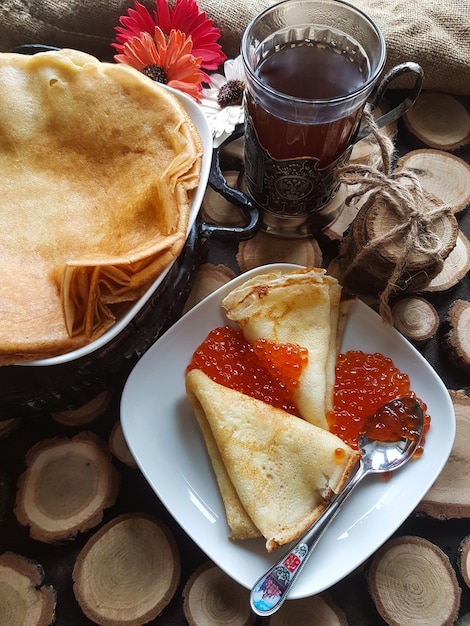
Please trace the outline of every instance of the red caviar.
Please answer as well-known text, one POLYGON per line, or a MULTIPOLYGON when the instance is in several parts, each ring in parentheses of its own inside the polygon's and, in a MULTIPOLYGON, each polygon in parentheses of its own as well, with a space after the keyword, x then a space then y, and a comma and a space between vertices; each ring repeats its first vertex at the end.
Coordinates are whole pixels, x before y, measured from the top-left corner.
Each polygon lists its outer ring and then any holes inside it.
POLYGON ((367 418, 360 432, 366 435, 368 438, 383 442, 390 441, 398 441, 403 438, 414 440, 419 440, 421 433, 421 421, 420 416, 415 414, 416 399, 409 396, 402 398, 393 400, 380 408, 371 416, 367 418))
MULTIPOLYGON (((424 434, 429 430, 431 418, 427 413, 427 407, 421 400, 417 399, 410 387, 410 381, 408 375, 400 371, 393 363, 391 359, 379 353, 367 354, 361 351, 349 351, 338 356, 335 375, 334 412, 328 416, 328 421, 331 432, 336 434, 353 448, 357 449, 357 440, 367 418, 375 414, 378 409, 386 403, 399 398, 407 398, 416 399, 420 402, 424 415, 424 434)), ((394 430, 399 425, 390 423, 382 427, 387 430, 390 437, 394 436, 394 430)), ((417 454, 422 454, 423 441, 418 449, 417 454)), ((407 417, 402 424, 407 429, 407 417)), ((414 426, 410 423, 410 429, 414 426)))
POLYGON ((298 411, 293 401, 293 396, 303 369, 308 362, 308 350, 294 344, 277 344, 264 340, 257 341, 253 345, 246 341, 241 332, 229 326, 213 329, 195 352, 187 370, 199 368, 214 381, 263 401, 298 416, 298 411))

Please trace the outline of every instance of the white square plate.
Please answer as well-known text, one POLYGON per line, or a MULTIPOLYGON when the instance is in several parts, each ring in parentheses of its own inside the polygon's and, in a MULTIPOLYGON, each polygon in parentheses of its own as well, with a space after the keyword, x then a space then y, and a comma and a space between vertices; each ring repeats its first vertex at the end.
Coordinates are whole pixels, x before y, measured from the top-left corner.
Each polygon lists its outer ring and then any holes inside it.
MULTIPOLYGON (((224 296, 235 287, 254 275, 277 269, 288 271, 299 267, 287 264, 276 264, 258 268, 238 277, 212 294, 183 317, 153 345, 137 364, 125 384, 121 405, 121 422, 128 445, 146 479, 173 517, 194 541, 220 568, 246 588, 250 588, 267 569, 279 559, 281 552, 267 554, 264 539, 236 542, 230 541, 223 505, 203 439, 185 393, 185 371, 194 351, 212 329, 229 323, 220 305, 224 296)), ((440 378, 415 348, 365 304, 358 300, 351 306, 341 350, 357 349, 368 353, 379 352, 391 358, 397 367, 409 375, 412 389, 427 404, 431 422, 423 456, 394 473, 388 481, 380 476, 368 476, 351 496, 325 533, 290 594, 291 599, 314 595, 332 586, 354 570, 385 542, 411 513, 439 475, 451 451, 455 434, 455 414, 448 392, 440 378)))

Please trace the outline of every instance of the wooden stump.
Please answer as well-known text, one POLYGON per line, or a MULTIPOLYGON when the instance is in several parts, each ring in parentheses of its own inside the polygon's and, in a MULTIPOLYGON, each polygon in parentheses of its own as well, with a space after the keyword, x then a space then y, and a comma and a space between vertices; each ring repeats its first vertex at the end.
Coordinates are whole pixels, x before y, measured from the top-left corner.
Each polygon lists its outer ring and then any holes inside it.
POLYGON ((116 458, 127 466, 133 469, 137 469, 137 464, 133 456, 128 447, 122 431, 121 423, 118 420, 111 431, 108 444, 111 452, 116 458))
POLYGON ((27 468, 18 481, 18 487, 14 512, 20 524, 30 527, 31 538, 50 543, 74 538, 78 532, 83 532, 95 526, 101 521, 104 509, 114 504, 117 494, 119 482, 119 476, 115 467, 111 464, 109 452, 95 434, 83 432, 72 439, 56 439, 39 442, 27 453, 26 460, 27 468))
POLYGON ((11 418, 13 419, 0 420, 0 438, 9 436, 21 423, 21 418, 11 418))
POLYGON ((459 544, 458 555, 458 564, 459 570, 466 585, 470 588, 470 535, 465 536, 459 544))
POLYGON ((459 230, 455 246, 448 256, 445 260, 442 269, 421 291, 423 293, 444 292, 456 286, 467 274, 470 270, 470 242, 461 230, 459 230))
POLYGON ((470 374, 470 302, 466 300, 458 299, 451 304, 443 324, 443 330, 445 333, 442 339, 443 348, 448 352, 450 359, 455 366, 465 372, 470 374))
POLYGON ((146 624, 157 617, 168 604, 174 595, 180 579, 180 557, 176 543, 170 531, 159 521, 147 515, 137 513, 121 515, 104 526, 90 538, 83 548, 78 557, 73 570, 73 592, 84 614, 95 623, 101 626, 138 626, 146 624))
MULTIPOLYGON (((440 242, 441 250, 439 257, 423 252, 418 241, 411 250, 404 250, 403 243, 404 233, 400 231, 391 235, 401 223, 401 218, 385 199, 378 197, 374 203, 364 205, 358 213, 341 245, 338 258, 338 269, 344 285, 360 294, 366 293, 376 295, 384 291, 396 267, 403 262, 403 255, 407 255, 401 273, 394 283, 394 288, 391 295, 398 293, 414 293, 429 283, 430 278, 434 278, 441 270, 441 259, 445 259, 454 248, 459 228, 455 218, 451 213, 439 214, 431 220, 432 232, 440 242)), ((429 197, 430 211, 434 201, 429 197)))
POLYGON ((59 423, 68 426, 81 426, 90 423, 105 411, 108 405, 111 395, 109 391, 103 391, 94 398, 85 404, 75 409, 71 409, 52 413, 52 418, 59 423))
POLYGON ((446 554, 434 544, 420 537, 406 536, 389 540, 373 557, 368 575, 369 591, 380 615, 389 626, 452 626, 458 615, 461 591, 454 571, 446 554))
POLYGON ((6 472, 0 467, 0 528, 6 514, 9 510, 9 504, 11 489, 11 482, 10 478, 6 472))
POLYGON ((44 584, 45 572, 40 564, 17 554, 9 552, 0 555, 0 618, 3 626, 14 625, 49 626, 55 621, 56 593, 53 586, 44 584))
POLYGON ((410 170, 417 175, 424 190, 441 201, 445 205, 450 207, 456 215, 463 210, 470 204, 470 165, 460 158, 441 150, 423 149, 409 152, 400 159, 397 164, 397 171, 404 170, 410 170))
POLYGON ((236 259, 241 271, 244 272, 264 264, 283 262, 286 263, 294 263, 310 267, 320 267, 322 262, 322 252, 316 240, 308 238, 299 240, 276 238, 263 233, 259 233, 251 239, 240 243, 236 259))
POLYGON ((268 626, 286 626, 310 624, 317 626, 349 626, 344 611, 333 602, 327 593, 322 593, 317 595, 302 599, 296 600, 287 600, 275 614, 267 619, 268 626))
POLYGON ((406 127, 421 143, 433 148, 450 151, 459 151, 470 144, 470 110, 462 100, 450 94, 431 91, 423 91, 411 109, 405 113, 403 119, 406 127))
POLYGON ((415 296, 410 296, 398 300, 392 307, 392 322, 395 328, 405 337, 411 342, 417 345, 421 344, 432 338, 438 330, 439 324, 439 317, 437 311, 428 301, 423 298, 415 296))
POLYGON ((235 272, 226 266, 221 264, 217 265, 207 263, 200 266, 197 273, 194 281, 187 301, 184 307, 184 313, 188 311, 206 297, 235 277, 235 272))
MULTIPOLYGON (((241 227, 246 224, 247 221, 242 210, 224 198, 215 191, 211 187, 207 187, 204 197, 201 212, 202 218, 207 222, 216 224, 220 226, 241 227)), ((228 171, 223 173, 227 182, 232 188, 241 189, 242 185, 242 178, 239 171, 228 171)))
POLYGON ((455 518, 470 518, 470 399, 463 390, 455 391, 449 391, 453 403, 456 419, 456 437, 449 458, 440 475, 416 508, 416 513, 423 514, 433 518, 443 520, 455 518))
POLYGON ((190 626, 249 626, 254 624, 255 616, 251 611, 249 601, 249 591, 238 584, 213 563, 207 562, 198 568, 188 580, 183 590, 184 612, 190 626))

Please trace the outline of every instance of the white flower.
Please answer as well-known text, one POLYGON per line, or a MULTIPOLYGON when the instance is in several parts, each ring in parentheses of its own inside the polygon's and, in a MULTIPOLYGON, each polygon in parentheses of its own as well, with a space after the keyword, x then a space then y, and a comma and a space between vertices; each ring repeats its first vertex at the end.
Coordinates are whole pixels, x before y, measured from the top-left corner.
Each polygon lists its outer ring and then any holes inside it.
POLYGON ((244 111, 242 101, 242 96, 245 83, 245 78, 241 55, 235 59, 224 61, 224 75, 216 73, 210 75, 210 87, 202 89, 200 105, 208 120, 213 137, 215 146, 220 145, 234 130, 236 126, 244 121, 244 111), (232 98, 236 98, 236 103, 231 103, 232 98))

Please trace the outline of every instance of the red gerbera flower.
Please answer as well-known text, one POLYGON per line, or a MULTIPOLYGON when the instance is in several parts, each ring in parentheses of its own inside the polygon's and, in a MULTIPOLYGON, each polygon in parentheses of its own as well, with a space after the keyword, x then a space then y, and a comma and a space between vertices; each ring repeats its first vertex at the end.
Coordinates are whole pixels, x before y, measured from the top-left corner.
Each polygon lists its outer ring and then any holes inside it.
POLYGON ((203 78, 203 73, 200 69, 202 59, 195 57, 192 53, 192 40, 183 33, 174 29, 170 30, 168 42, 160 27, 154 27, 154 38, 147 32, 141 32, 139 36, 135 36, 127 40, 122 47, 122 53, 115 56, 117 62, 133 67, 158 82, 162 83, 186 93, 198 102, 200 101, 201 82, 203 78))
POLYGON ((192 38, 193 46, 193 55, 202 58, 201 67, 208 70, 215 70, 225 61, 226 57, 218 41, 221 31, 213 26, 213 21, 207 17, 206 12, 200 12, 195 0, 176 0, 174 8, 170 7, 167 0, 156 0, 156 8, 153 12, 153 17, 142 4, 135 0, 134 9, 129 9, 127 15, 120 18, 120 26, 115 28, 117 34, 116 38, 117 42, 112 44, 118 52, 122 52, 123 46, 127 40, 140 35, 143 31, 153 35, 155 27, 158 26, 164 34, 168 36, 171 30, 178 30, 192 38))

